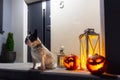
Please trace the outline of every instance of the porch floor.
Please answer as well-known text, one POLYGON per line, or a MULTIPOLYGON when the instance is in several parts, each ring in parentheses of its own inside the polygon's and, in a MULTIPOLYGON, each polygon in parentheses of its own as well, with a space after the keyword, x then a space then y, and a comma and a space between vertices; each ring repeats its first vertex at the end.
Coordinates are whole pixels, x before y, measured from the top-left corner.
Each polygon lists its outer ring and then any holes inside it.
POLYGON ((108 74, 98 75, 100 76, 96 75, 93 75, 91 74, 87 71, 78 70, 74 70, 70 71, 65 69, 66 68, 58 68, 51 70, 45 70, 44 72, 37 70, 30 70, 31 66, 32 68, 32 63, 0 63, 0 80, 2 79, 3 80, 81 80, 79 79, 84 80, 120 80, 120 75, 112 75, 108 74))

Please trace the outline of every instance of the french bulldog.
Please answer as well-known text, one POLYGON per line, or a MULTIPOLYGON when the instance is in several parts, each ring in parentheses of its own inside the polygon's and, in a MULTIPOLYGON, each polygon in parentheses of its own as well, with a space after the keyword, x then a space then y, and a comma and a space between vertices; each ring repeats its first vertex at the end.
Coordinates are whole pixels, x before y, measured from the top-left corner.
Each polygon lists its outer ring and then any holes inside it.
POLYGON ((33 34, 31 33, 27 36, 25 40, 25 44, 29 46, 31 49, 31 53, 33 62, 33 66, 32 69, 35 69, 37 61, 38 62, 42 63, 41 64, 38 68, 40 70, 51 69, 55 68, 54 64, 55 66, 55 59, 53 53, 46 48, 42 43, 40 39, 38 38, 37 33, 37 29, 36 31, 35 29, 33 34))

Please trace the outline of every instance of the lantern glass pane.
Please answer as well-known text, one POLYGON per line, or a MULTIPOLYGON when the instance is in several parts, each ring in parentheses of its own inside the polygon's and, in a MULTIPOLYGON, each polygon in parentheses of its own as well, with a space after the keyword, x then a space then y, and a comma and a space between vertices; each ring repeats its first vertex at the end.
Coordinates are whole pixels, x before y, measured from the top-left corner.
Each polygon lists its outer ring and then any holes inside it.
POLYGON ((86 61, 87 57, 86 48, 86 36, 85 35, 81 37, 83 38, 80 39, 80 68, 82 69, 86 69, 86 61))
POLYGON ((93 55, 97 53, 98 54, 100 54, 100 42, 99 35, 89 35, 88 38, 88 49, 89 47, 88 52, 89 55, 93 55))

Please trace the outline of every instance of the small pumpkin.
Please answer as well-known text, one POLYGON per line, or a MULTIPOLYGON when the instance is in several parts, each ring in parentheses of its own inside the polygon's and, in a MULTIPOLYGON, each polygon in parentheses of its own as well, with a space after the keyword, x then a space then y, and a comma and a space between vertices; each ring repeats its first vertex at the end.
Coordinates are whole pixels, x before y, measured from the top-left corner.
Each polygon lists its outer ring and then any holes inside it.
POLYGON ((64 66, 65 66, 67 70, 74 70, 79 68, 79 64, 80 65, 78 56, 74 54, 69 54, 71 55, 66 55, 64 58, 64 66))
POLYGON ((105 65, 106 61, 104 57, 100 55, 96 54, 90 57, 88 57, 87 62, 86 66, 87 64, 87 69, 93 74, 102 74, 103 73, 105 69, 105 65))

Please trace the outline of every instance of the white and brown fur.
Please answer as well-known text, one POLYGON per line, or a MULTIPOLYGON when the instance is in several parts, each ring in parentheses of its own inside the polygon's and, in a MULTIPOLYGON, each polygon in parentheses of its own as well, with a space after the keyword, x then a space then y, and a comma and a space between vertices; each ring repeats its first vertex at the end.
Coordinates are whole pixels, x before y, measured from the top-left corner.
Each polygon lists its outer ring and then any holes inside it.
POLYGON ((41 62, 41 64, 38 68, 38 69, 43 70, 47 69, 51 69, 55 68, 54 63, 55 65, 55 61, 54 58, 53 53, 52 53, 45 47, 37 36, 37 30, 35 30, 33 34, 29 34, 26 38, 25 42, 27 46, 28 45, 31 49, 31 53, 33 61, 33 65, 32 69, 35 69, 36 65, 37 62, 41 62))

